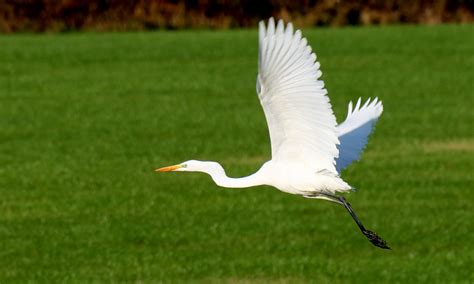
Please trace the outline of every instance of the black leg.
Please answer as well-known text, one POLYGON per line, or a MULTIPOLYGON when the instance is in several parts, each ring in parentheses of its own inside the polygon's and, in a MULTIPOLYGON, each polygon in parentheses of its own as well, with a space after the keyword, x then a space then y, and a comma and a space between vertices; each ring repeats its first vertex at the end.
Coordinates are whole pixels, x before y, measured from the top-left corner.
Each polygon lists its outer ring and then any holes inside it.
POLYGON ((361 222, 348 202, 346 201, 344 197, 336 196, 331 194, 323 193, 318 193, 318 195, 321 195, 331 200, 344 206, 358 226, 359 227, 361 231, 372 244, 378 247, 385 249, 390 249, 387 244, 385 240, 384 240, 374 232, 371 231, 366 229, 361 222))

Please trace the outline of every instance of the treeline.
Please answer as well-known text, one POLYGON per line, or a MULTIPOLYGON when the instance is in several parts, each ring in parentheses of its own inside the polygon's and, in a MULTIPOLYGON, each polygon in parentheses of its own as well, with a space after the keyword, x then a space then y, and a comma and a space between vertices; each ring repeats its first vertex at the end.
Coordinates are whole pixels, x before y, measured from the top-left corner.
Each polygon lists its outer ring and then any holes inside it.
POLYGON ((104 31, 113 30, 172 29, 209 27, 214 28, 226 28, 255 26, 258 20, 273 16, 293 21, 299 26, 371 25, 401 23, 432 24, 451 22, 462 23, 474 21, 474 0, 389 0, 385 1, 379 0, 346 1, 342 0, 304 0, 300 1, 282 0, 131 0, 100 0, 96 1, 80 0, 0 0, 0 32, 6 33, 27 31, 28 32, 90 30, 104 31))

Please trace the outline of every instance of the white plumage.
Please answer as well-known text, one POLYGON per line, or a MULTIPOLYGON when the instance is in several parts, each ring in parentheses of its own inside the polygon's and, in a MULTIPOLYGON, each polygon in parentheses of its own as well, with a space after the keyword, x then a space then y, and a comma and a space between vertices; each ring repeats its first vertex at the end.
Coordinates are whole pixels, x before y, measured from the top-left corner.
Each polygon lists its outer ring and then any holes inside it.
POLYGON ((337 126, 336 131, 340 141, 339 150, 339 156, 336 161, 336 168, 339 173, 354 161, 358 160, 368 140, 368 138, 376 122, 383 110, 382 103, 376 98, 373 100, 367 100, 364 105, 360 108, 361 99, 359 98, 354 109, 353 108, 352 102, 349 103, 347 116, 344 122, 337 126))
POLYGON ((257 86, 257 92, 267 121, 271 143, 272 159, 264 164, 255 174, 241 178, 228 178, 219 163, 190 160, 181 164, 175 171, 201 171, 209 174, 219 186, 240 188, 264 184, 273 186, 285 192, 320 198, 317 192, 332 193, 351 190, 350 186, 340 178, 340 171, 359 158, 375 123, 382 112, 382 103, 376 99, 372 101, 368 100, 362 107, 360 98, 354 108, 350 102, 346 120, 338 126, 321 77, 320 65, 300 30, 293 31, 291 22, 285 27, 281 19, 276 26, 271 17, 266 28, 262 20, 259 25, 259 52, 257 86))
POLYGON ((267 28, 262 21, 259 25, 259 37, 258 72, 256 88, 267 121, 271 143, 272 158, 255 173, 247 177, 237 178, 228 178, 220 163, 190 160, 174 166, 157 169, 157 171, 197 171, 209 174, 217 185, 224 187, 239 188, 261 185, 270 185, 282 191, 307 197, 327 199, 344 205, 367 237, 377 246, 388 248, 383 240, 363 227, 344 198, 334 195, 335 193, 347 191, 352 188, 340 177, 341 170, 359 158, 375 123, 383 111, 381 102, 376 99, 372 101, 368 100, 362 107, 360 98, 354 109, 350 103, 346 120, 338 126, 321 77, 320 65, 300 30, 294 32, 291 22, 285 27, 281 19, 275 27, 274 18, 270 18, 267 28))
POLYGON ((322 75, 315 55, 307 44, 306 38, 302 38, 299 30, 294 33, 291 23, 284 29, 282 20, 279 22, 275 31, 273 19, 270 19, 268 29, 265 29, 263 22, 260 23, 259 44, 259 72, 257 78, 257 88, 260 101, 265 113, 270 134, 272 151, 272 161, 279 163, 295 162, 313 172, 324 170, 337 174, 334 159, 339 154, 336 146, 339 142, 336 133, 336 120, 331 108, 323 81, 317 79, 322 75))

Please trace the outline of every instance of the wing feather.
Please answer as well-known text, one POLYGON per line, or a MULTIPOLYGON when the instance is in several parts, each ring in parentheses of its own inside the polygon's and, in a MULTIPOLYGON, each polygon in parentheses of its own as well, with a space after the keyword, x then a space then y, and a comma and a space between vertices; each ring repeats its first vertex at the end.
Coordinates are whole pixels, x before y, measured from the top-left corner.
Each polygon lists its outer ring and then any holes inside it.
POLYGON ((316 60, 316 56, 299 30, 294 31, 291 22, 285 27, 281 20, 275 25, 273 18, 269 19, 267 28, 263 22, 259 22, 259 73, 257 77, 257 92, 266 117, 270 135, 272 151, 272 159, 288 163, 296 162, 310 168, 316 172, 325 169, 337 174, 335 166, 335 159, 338 155, 338 150, 336 146, 339 142, 336 132, 336 122, 323 81, 318 79, 322 74, 319 69, 320 65, 316 60))
POLYGON ((360 155, 368 141, 368 138, 383 110, 382 102, 376 98, 373 100, 368 99, 361 108, 361 99, 359 98, 354 109, 352 102, 349 103, 347 116, 344 122, 337 126, 337 133, 340 139, 339 152, 339 156, 336 163, 337 171, 340 172, 352 163, 360 158, 360 155))

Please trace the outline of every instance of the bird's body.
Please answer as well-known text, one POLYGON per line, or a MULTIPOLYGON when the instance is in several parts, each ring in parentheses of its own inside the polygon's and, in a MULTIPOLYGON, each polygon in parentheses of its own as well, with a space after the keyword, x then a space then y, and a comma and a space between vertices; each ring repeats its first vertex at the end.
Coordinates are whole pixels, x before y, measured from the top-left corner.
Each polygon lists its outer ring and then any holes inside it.
MULTIPOLYGON (((219 186, 229 188, 245 188, 262 185, 268 185, 276 188, 284 192, 292 194, 297 194, 305 196, 314 194, 321 191, 332 193, 343 187, 335 183, 338 181, 343 182, 340 178, 338 179, 326 172, 316 173, 307 171, 305 168, 297 164, 285 163, 287 164, 278 163, 271 160, 263 164, 261 168, 253 174, 246 177, 238 178, 232 178, 227 176, 224 169, 219 163, 210 161, 197 161, 191 160, 186 162, 186 168, 175 170, 190 171, 203 172, 209 174, 215 183, 219 186)), ((351 189, 348 185, 345 186, 351 189)))
POLYGON ((196 171, 203 172, 209 174, 215 183, 219 186, 229 188, 244 188, 262 185, 268 185, 287 193, 306 196, 313 195, 319 192, 334 193, 352 189, 343 180, 332 173, 328 171, 312 172, 298 164, 275 162, 271 160, 263 164, 259 170, 250 176, 239 178, 231 178, 227 176, 224 169, 219 163, 210 161, 195 161, 191 160, 186 162, 187 168, 191 167, 196 171))
POLYGON ((295 33, 291 22, 285 27, 281 19, 276 26, 272 17, 266 28, 262 21, 259 26, 259 54, 257 84, 256 88, 268 125, 272 151, 272 158, 255 173, 247 177, 233 178, 227 177, 222 166, 216 162, 190 160, 177 165, 158 169, 157 171, 194 171, 208 173, 218 186, 230 188, 244 188, 261 185, 269 185, 287 193, 301 195, 305 197, 326 199, 344 205, 369 240, 379 247, 388 248, 383 240, 374 233, 364 228, 345 199, 335 194, 349 191, 353 188, 340 177, 341 171, 354 161, 358 159, 376 122, 383 110, 381 102, 376 99, 372 101, 368 100, 362 107, 360 98, 355 107, 350 103, 346 120, 338 126, 323 82, 319 79, 322 74, 315 55, 298 29, 295 33))

